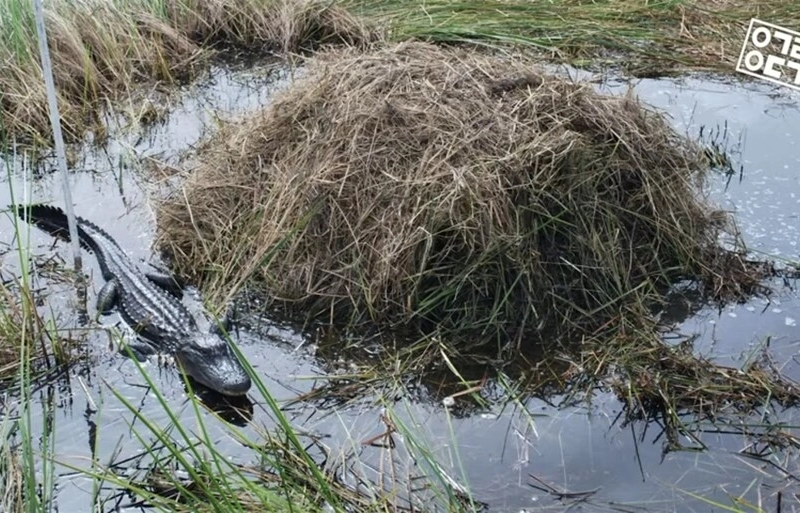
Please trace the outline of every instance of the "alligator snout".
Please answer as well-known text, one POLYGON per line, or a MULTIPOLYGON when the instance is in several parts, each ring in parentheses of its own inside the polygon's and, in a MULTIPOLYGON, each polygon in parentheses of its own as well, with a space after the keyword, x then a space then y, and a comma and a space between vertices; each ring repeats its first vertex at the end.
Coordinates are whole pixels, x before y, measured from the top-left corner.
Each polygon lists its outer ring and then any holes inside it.
POLYGON ((233 396, 241 396, 246 394, 251 387, 251 379, 225 340, 213 334, 202 334, 182 346, 175 353, 175 359, 185 373, 204 386, 224 395, 233 396))

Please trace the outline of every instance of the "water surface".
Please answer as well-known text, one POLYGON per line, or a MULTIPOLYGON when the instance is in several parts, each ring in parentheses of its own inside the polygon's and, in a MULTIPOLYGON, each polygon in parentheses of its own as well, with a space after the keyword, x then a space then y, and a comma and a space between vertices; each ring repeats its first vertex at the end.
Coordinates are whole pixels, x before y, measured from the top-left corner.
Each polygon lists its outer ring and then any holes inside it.
MULTIPOLYGON (((740 454, 753 440, 736 434, 699 433, 708 450, 664 453, 664 438, 659 425, 638 423, 625 426, 617 419, 622 405, 612 394, 598 393, 591 403, 557 409, 551 401, 533 398, 509 408, 496 404, 468 410, 448 410, 434 391, 403 395, 385 389, 334 409, 321 402, 288 402, 323 382, 326 375, 347 362, 331 362, 315 353, 315 340, 293 328, 266 317, 256 330, 240 332, 240 348, 299 429, 326 436, 324 444, 347 461, 380 462, 386 450, 359 443, 382 433, 381 410, 387 405, 427 443, 445 470, 494 511, 561 511, 571 503, 574 511, 723 511, 696 496, 731 506, 731 497, 740 496, 773 512, 779 490, 783 495, 783 511, 797 510, 796 451, 774 454, 771 465, 740 454), (543 482, 560 491, 593 492, 584 496, 562 498, 532 486, 543 482)), ((755 254, 798 261, 798 205, 800 201, 800 158, 795 142, 800 136, 800 112, 796 95, 758 83, 730 83, 704 77, 669 80, 640 80, 634 87, 643 100, 668 112, 679 130, 696 135, 700 127, 727 129, 730 144, 744 169, 742 177, 714 176, 708 192, 714 201, 735 212, 744 239, 755 254)), ((109 145, 102 151, 87 147, 78 153, 70 180, 77 214, 101 225, 143 266, 160 264, 152 249, 155 224, 149 198, 157 189, 144 183, 141 166, 151 157, 179 165, 181 156, 217 126, 218 120, 230 119, 268 104, 273 93, 291 82, 290 74, 278 66, 262 66, 246 69, 216 67, 205 78, 183 89, 163 119, 147 130, 128 129, 117 119, 109 145)), ((140 453, 141 447, 131 436, 131 429, 142 430, 122 403, 109 392, 111 386, 156 422, 166 426, 167 416, 133 363, 109 348, 109 337, 100 329, 86 334, 87 365, 77 365, 68 386, 62 382, 37 392, 37 401, 51 401, 55 406, 56 459, 86 467, 96 443, 96 459, 104 464, 140 453)), ((698 334, 694 351, 724 365, 740 366, 769 340, 769 353, 778 367, 791 378, 800 379, 797 355, 800 314, 797 295, 778 281, 776 296, 718 310, 706 308, 680 324, 683 334, 698 334)), ((12 187, 0 186, 0 204, 9 204, 11 187, 18 200, 61 203, 60 178, 50 160, 39 164, 35 177, 28 162, 9 162, 2 177, 12 187)), ((190 426, 194 415, 176 371, 150 362, 144 365, 170 404, 190 426)), ((56 500, 60 511, 88 511, 92 500, 90 480, 62 470, 56 500)), ((36 283, 49 289, 48 305, 63 325, 76 329, 73 290, 41 273, 36 283)), ((219 448, 236 460, 248 462, 254 457, 227 434, 224 424, 208 416, 219 448)), ((69 248, 36 231, 29 232, 32 253, 69 260, 69 248)), ((91 279, 90 305, 100 284, 98 263, 87 254, 83 261, 91 279)), ((256 401, 253 426, 273 426, 265 407, 256 401)), ((14 252, 2 256, 3 275, 13 275, 20 268, 14 252)), ((795 412, 769 412, 770 419, 787 421, 786 431, 794 434, 795 412)), ((14 230, 8 218, 0 217, 0 240, 10 245, 14 230)), ((628 84, 607 81, 599 88, 621 94, 628 84)), ((110 326, 119 320, 112 316, 99 320, 110 326)), ((252 425, 243 431, 256 437, 252 425)))

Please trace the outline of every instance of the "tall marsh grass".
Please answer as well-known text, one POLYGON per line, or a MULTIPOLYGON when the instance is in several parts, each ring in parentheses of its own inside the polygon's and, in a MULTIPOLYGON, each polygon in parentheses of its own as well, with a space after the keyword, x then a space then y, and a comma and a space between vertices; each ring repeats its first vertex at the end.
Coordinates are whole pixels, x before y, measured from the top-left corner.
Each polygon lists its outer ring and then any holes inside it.
MULTIPOLYGON (((468 490, 455 484, 434 457, 435 451, 425 443, 418 434, 396 421, 397 428, 387 432, 387 437, 396 432, 403 435, 403 453, 421 464, 426 474, 413 477, 403 472, 387 472, 374 482, 362 480, 356 488, 342 477, 330 454, 339 450, 324 447, 318 437, 309 434, 301 435, 256 373, 250 367, 255 391, 264 408, 258 422, 273 425, 253 424, 246 430, 208 414, 207 407, 192 391, 190 381, 186 383, 189 392, 185 410, 176 410, 141 365, 132 359, 149 386, 154 400, 166 416, 165 422, 156 422, 120 392, 112 388, 110 397, 122 404, 138 455, 121 461, 110 460, 106 464, 94 459, 90 468, 62 462, 66 468, 93 478, 95 490, 105 490, 106 495, 95 497, 98 503, 113 502, 119 493, 128 493, 132 502, 147 505, 163 511, 209 512, 214 511, 291 511, 299 513, 361 511, 407 511, 398 505, 398 495, 405 495, 402 504, 417 504, 415 511, 471 512, 480 509, 478 503, 470 499, 468 490), (217 441, 221 437, 230 438, 242 447, 236 459, 221 449, 217 441), (414 490, 424 490, 427 500, 419 501, 414 490)), ((348 464, 359 466, 357 450, 347 455, 348 464)), ((386 405, 386 418, 396 418, 391 407, 386 405)), ((386 449, 385 456, 392 459, 397 451, 386 449)), ((350 440, 354 446, 361 446, 362 440, 350 440)), ((98 440, 103 429, 98 426, 98 440)))
MULTIPOLYGON (((71 139, 80 138, 87 127, 102 131, 99 115, 107 103, 131 93, 134 85, 171 83, 193 74, 213 53, 209 49, 220 46, 231 46, 255 52, 298 52, 321 44, 340 43, 355 44, 373 36, 358 20, 339 7, 317 0, 132 0, 122 1, 100 0, 52 0, 45 5, 47 29, 65 134, 71 139)), ((45 92, 40 64, 31 2, 27 0, 3 0, 0 4, 0 58, 4 71, 0 76, 0 129, 19 138, 38 139, 49 134, 45 92)))
MULTIPOLYGON (((15 214, 7 214, 12 224, 13 241, 17 243, 14 249, 19 265, 11 275, 4 266, 0 267, 0 381, 12 382, 20 377, 19 373, 25 372, 25 378, 36 380, 59 370, 59 365, 69 362, 66 347, 67 338, 59 330, 54 319, 39 307, 40 294, 34 293, 33 276, 30 272, 31 249, 23 242, 29 240, 25 232, 25 226, 15 214)), ((9 195, 13 204, 15 195, 10 178, 14 164, 11 158, 2 163, 7 170, 9 195)), ((1 257, 14 254, 9 251, 1 257)))
MULTIPOLYGON (((49 400, 33 400, 33 388, 46 370, 56 370, 50 356, 61 352, 57 332, 52 321, 44 319, 37 310, 29 264, 29 247, 18 243, 17 248, 20 265, 20 276, 13 281, 13 291, 5 285, 0 288, 0 351, 2 357, 0 377, 5 378, 5 389, 12 392, 3 402, 2 423, 0 427, 0 505, 5 512, 43 513, 53 511, 55 478, 52 456, 55 448, 53 405, 49 400)), ((21 221, 13 216, 15 238, 21 241, 21 221)))
MULTIPOLYGON (((220 45, 257 53, 271 51, 289 54, 332 44, 356 45, 389 37, 396 41, 419 39, 449 43, 533 47, 560 61, 579 62, 598 60, 619 64, 644 74, 680 68, 732 71, 749 19, 756 15, 777 24, 791 24, 800 17, 800 4, 778 0, 702 2, 698 0, 680 0, 657 2, 581 2, 562 0, 556 2, 412 0, 179 0, 51 0, 46 4, 48 28, 66 135, 77 139, 89 128, 102 135, 101 109, 132 92, 131 86, 171 83, 196 73, 220 45)), ((31 2, 24 0, 0 1, 0 59, 5 71, 0 77, 0 109, 6 124, 0 129, 35 141, 48 132, 40 66, 37 56, 31 2)))

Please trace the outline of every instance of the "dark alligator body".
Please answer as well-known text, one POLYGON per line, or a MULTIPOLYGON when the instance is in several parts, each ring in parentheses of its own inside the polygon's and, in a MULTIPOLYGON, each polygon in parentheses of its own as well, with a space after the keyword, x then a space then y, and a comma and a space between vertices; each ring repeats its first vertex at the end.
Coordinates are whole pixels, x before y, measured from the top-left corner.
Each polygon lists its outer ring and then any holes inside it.
MULTIPOLYGON (((136 341, 129 344, 139 358, 146 353, 160 352, 172 354, 185 373, 204 386, 216 392, 229 396, 245 396, 251 385, 250 378, 226 340, 215 329, 205 332, 200 329, 195 319, 180 300, 180 288, 171 277, 154 273, 146 274, 136 266, 110 235, 93 223, 78 217, 78 238, 82 247, 96 255, 106 282, 98 293, 97 309, 108 314, 115 305, 123 318, 138 335, 143 343, 136 341)), ((67 216, 60 208, 45 205, 13 206, 20 217, 52 235, 68 241, 69 235, 67 216)))

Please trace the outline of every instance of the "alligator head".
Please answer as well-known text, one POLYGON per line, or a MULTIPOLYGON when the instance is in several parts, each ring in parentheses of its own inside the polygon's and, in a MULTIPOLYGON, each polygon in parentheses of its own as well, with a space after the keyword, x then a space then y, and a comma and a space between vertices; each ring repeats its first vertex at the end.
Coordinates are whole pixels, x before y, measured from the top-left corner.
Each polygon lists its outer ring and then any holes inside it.
POLYGON ((188 341, 180 346, 175 352, 175 359, 185 373, 204 386, 221 394, 231 396, 241 396, 246 394, 251 386, 250 378, 226 341, 214 333, 198 333, 188 341))

